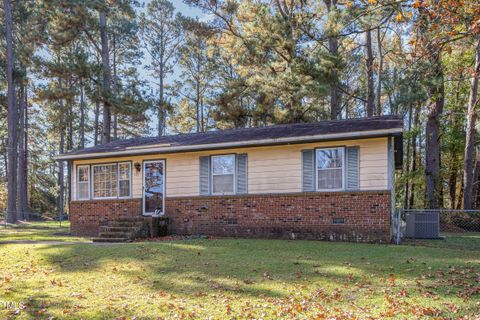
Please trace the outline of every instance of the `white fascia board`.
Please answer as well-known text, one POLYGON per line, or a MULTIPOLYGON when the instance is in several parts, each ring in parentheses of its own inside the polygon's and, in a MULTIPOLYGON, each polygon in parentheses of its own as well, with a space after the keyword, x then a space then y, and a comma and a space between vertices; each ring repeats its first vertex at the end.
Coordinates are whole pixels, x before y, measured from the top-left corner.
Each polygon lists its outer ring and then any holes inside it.
POLYGON ((266 139, 243 141, 206 144, 192 145, 158 147, 154 148, 147 146, 143 148, 139 147, 135 149, 127 149, 118 151, 91 153, 77 154, 70 155, 68 154, 55 156, 55 160, 59 161, 88 159, 93 158, 102 158, 122 156, 137 155, 156 154, 163 153, 190 152, 204 150, 210 150, 230 148, 250 147, 266 145, 277 145, 281 144, 318 142, 330 140, 349 139, 357 139, 365 137, 373 137, 386 136, 403 132, 403 128, 395 128, 391 129, 377 130, 354 132, 349 132, 334 134, 328 134, 304 136, 278 138, 276 139, 266 139))

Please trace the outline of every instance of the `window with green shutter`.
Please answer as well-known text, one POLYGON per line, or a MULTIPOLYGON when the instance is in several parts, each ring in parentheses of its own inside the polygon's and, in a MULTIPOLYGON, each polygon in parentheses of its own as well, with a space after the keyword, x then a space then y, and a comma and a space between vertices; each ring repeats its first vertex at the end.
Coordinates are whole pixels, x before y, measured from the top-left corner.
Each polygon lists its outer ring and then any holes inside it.
POLYGON ((200 195, 217 195, 240 194, 246 194, 248 191, 248 180, 247 176, 248 164, 248 159, 247 154, 228 154, 226 155, 216 155, 200 157, 200 195))
POLYGON ((360 152, 359 147, 355 146, 353 147, 336 147, 322 148, 302 150, 302 189, 304 192, 315 191, 331 191, 358 190, 360 187, 359 179, 360 180, 359 174, 360 152))

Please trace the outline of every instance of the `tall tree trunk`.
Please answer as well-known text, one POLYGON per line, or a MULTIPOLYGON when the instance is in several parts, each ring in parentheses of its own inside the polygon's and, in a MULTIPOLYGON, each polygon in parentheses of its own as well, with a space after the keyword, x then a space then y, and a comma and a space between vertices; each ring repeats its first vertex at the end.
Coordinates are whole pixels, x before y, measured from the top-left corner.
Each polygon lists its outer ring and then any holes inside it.
POLYGON ((200 107, 201 125, 201 132, 205 132, 206 130, 205 118, 204 111, 204 107, 203 98, 201 98, 200 101, 200 107))
POLYGON ((473 190, 472 192, 474 205, 474 209, 478 209, 479 205, 479 189, 480 169, 480 161, 476 160, 478 161, 475 161, 474 176, 473 190))
POLYGON ((17 187, 17 220, 24 220, 27 207, 26 189, 26 183, 25 160, 26 162, 25 151, 26 147, 25 142, 25 122, 26 102, 25 98, 26 92, 26 86, 22 83, 20 87, 19 98, 19 119, 18 142, 18 154, 17 187))
MULTIPOLYGON (((410 160, 410 169, 409 171, 413 173, 417 170, 417 144, 419 126, 420 118, 420 107, 419 105, 415 108, 414 123, 414 133, 412 136, 412 156, 410 160)), ((416 185, 414 180, 412 179, 410 190, 410 194, 408 204, 408 208, 413 208, 415 204, 415 191, 416 185)), ((418 154, 422 154, 419 150, 418 154)))
POLYGON ((408 209, 409 188, 410 186, 410 176, 411 172, 409 171, 410 167, 410 162, 409 164, 411 148, 412 134, 412 122, 413 122, 412 118, 413 114, 412 109, 413 109, 412 105, 409 106, 408 119, 408 129, 409 135, 407 140, 406 153, 406 178, 405 182, 404 199, 404 208, 408 209))
POLYGON ((420 0, 420 5, 419 10, 421 22, 420 27, 421 42, 428 54, 425 58, 432 65, 431 82, 428 89, 431 102, 427 109, 426 116, 425 143, 425 192, 426 206, 431 209, 435 209, 440 207, 440 195, 442 195, 442 186, 440 174, 441 157, 440 148, 440 118, 443 112, 445 95, 444 84, 444 75, 441 57, 441 48, 431 41, 427 32, 429 26, 440 22, 434 19, 434 21, 423 5, 425 0, 420 0))
POLYGON ((162 56, 159 68, 159 94, 158 115, 158 136, 163 136, 165 133, 165 119, 164 92, 164 75, 163 58, 162 56))
MULTIPOLYGON (((338 77, 338 73, 335 68, 333 71, 333 76, 335 79, 335 83, 332 83, 330 87, 330 118, 333 120, 340 118, 341 108, 341 94, 339 88, 338 77)), ((328 43, 329 53, 331 56, 338 57, 338 41, 337 37, 333 35, 328 35, 328 43)), ((324 0, 327 7, 327 10, 330 16, 336 10, 337 0, 324 0)))
POLYGON ((448 181, 449 190, 450 204, 451 209, 455 209, 456 203, 457 182, 458 170, 458 161, 455 153, 453 153, 452 156, 448 181))
MULTIPOLYGON (((113 35, 113 74, 113 85, 114 95, 115 99, 118 99, 118 86, 117 69, 116 48, 116 37, 114 32, 113 35)), ((117 141, 118 135, 118 110, 116 110, 115 109, 113 119, 114 117, 114 121, 113 128, 114 126, 113 133, 113 139, 117 141)))
MULTIPOLYGON (((67 168, 67 176, 65 180, 66 182, 67 188, 67 192, 66 196, 67 200, 67 206, 71 203, 72 197, 71 199, 72 191, 72 183, 71 185, 72 179, 72 167, 68 164, 70 163, 66 162, 67 168)), ((68 211, 68 208, 67 209, 68 211)))
POLYGON ((464 203, 464 209, 469 210, 473 209, 473 188, 474 154, 474 141, 476 118, 477 118, 476 111, 476 107, 478 103, 477 97, 480 67, 480 36, 477 41, 476 52, 476 59, 474 72, 471 84, 467 114, 467 120, 466 137, 464 159, 464 203))
POLYGON ((196 80, 196 96, 195 100, 196 114, 196 132, 200 132, 200 93, 199 82, 200 81, 196 80))
POLYGON ((80 141, 79 148, 84 150, 85 146, 85 113, 84 94, 84 90, 83 81, 80 85, 80 141))
MULTIPOLYGON (((65 193, 64 182, 64 165, 63 161, 59 161, 58 164, 58 181, 59 191, 57 201, 57 211, 59 219, 62 220, 62 219, 64 215, 64 197, 65 193)), ((64 153, 65 137, 65 128, 62 126, 60 137, 59 152, 60 154, 64 153)))
POLYGON ((457 210, 461 210, 463 202, 464 192, 464 181, 462 178, 461 182, 459 194, 457 200, 457 204, 456 208, 457 210))
POLYGON ((94 121, 94 145, 98 145, 99 143, 99 126, 100 108, 100 103, 98 100, 95 102, 94 121))
POLYGON ((436 52, 433 56, 434 72, 435 81, 430 90, 430 96, 434 99, 432 104, 428 107, 427 114, 425 137, 426 144, 425 161, 426 199, 428 208, 433 209, 439 208, 441 203, 440 198, 442 191, 440 172, 440 163, 441 159, 440 148, 440 117, 443 112, 444 104, 444 89, 443 70, 440 59, 440 53, 436 52))
POLYGON ((7 188, 8 192, 7 209, 7 222, 14 223, 17 221, 16 216, 16 194, 17 196, 16 187, 17 183, 16 179, 17 175, 17 128, 18 122, 17 118, 18 112, 15 100, 14 65, 13 39, 12 32, 13 25, 12 18, 12 13, 10 0, 4 0, 5 37, 6 41, 6 59, 7 85, 8 127, 8 177, 7 188))
POLYGON ((116 112, 115 112, 113 116, 113 139, 114 141, 117 140, 118 134, 118 116, 116 112))
POLYGON ((377 39, 378 61, 378 73, 375 99, 376 97, 376 114, 380 116, 382 113, 381 95, 382 85, 383 62, 382 42, 381 37, 381 30, 379 26, 377 29, 377 39))
MULTIPOLYGON (((67 138, 66 145, 67 151, 72 151, 73 149, 73 111, 72 107, 73 103, 70 103, 70 100, 67 104, 67 138)), ((70 81, 69 86, 69 91, 73 91, 72 87, 72 83, 70 81)))
POLYGON ((373 55, 372 42, 371 29, 369 28, 366 32, 366 58, 367 80, 367 89, 366 106, 367 116, 371 118, 374 114, 375 107, 374 103, 374 77, 373 66, 374 60, 373 55))
POLYGON ((25 111, 24 134, 24 143, 25 147, 24 154, 25 158, 24 163, 24 172, 25 176, 24 181, 24 193, 23 195, 25 203, 26 215, 25 219, 29 219, 30 213, 30 209, 28 193, 28 185, 29 173, 28 175, 29 159, 28 145, 29 137, 29 115, 28 92, 28 83, 27 85, 25 95, 25 111))
MULTIPOLYGON (((72 103, 68 103, 68 134, 67 147, 67 151, 72 151, 74 147, 73 142, 73 114, 72 103)), ((68 205, 71 201, 71 166, 67 164, 67 178, 65 179, 67 187, 67 195, 68 205)), ((70 85, 70 91, 72 91, 72 85, 70 82, 69 87, 70 85)))
POLYGON ((8 143, 7 139, 2 139, 3 150, 2 151, 4 165, 4 169, 5 177, 9 176, 8 175, 8 146, 7 148, 8 143))
MULTIPOLYGON (((64 162, 59 160, 58 165, 57 182, 59 190, 57 197, 57 212, 59 219, 62 219, 64 215, 64 199, 65 193, 64 188, 65 190, 64 183, 64 162)), ((64 107, 64 101, 62 97, 60 100, 60 111, 61 115, 60 124, 60 134, 59 149, 59 154, 63 154, 65 151, 65 143, 66 119, 65 115, 66 111, 64 107)), ((62 80, 61 78, 58 79, 60 91, 62 88, 62 80)))
POLYGON ((99 25, 101 41, 102 57, 103 83, 102 83, 103 95, 102 93, 103 101, 103 122, 102 143, 104 144, 110 142, 111 127, 110 96, 111 74, 109 58, 108 36, 107 33, 107 20, 106 13, 103 9, 99 13, 99 25))

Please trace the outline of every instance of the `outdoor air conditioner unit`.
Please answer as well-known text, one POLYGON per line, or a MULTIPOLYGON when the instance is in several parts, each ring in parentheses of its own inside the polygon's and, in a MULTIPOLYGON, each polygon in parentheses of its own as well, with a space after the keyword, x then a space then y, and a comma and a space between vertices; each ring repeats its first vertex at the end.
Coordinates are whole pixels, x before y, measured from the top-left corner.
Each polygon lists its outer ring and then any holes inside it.
POLYGON ((440 238, 439 234, 440 230, 439 212, 437 211, 415 211, 407 214, 406 219, 406 237, 411 238, 436 239, 435 238, 440 238))

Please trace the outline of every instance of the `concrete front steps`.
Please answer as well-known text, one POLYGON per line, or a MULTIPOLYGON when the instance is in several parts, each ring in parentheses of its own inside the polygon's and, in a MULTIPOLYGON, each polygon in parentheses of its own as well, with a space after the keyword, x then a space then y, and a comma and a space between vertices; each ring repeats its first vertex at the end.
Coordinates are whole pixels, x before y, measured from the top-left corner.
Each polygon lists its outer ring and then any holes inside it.
POLYGON ((132 217, 130 218, 120 218, 109 222, 107 226, 100 227, 100 231, 98 237, 92 239, 93 242, 106 242, 110 243, 119 242, 130 242, 134 240, 145 226, 145 221, 144 217, 132 217))

